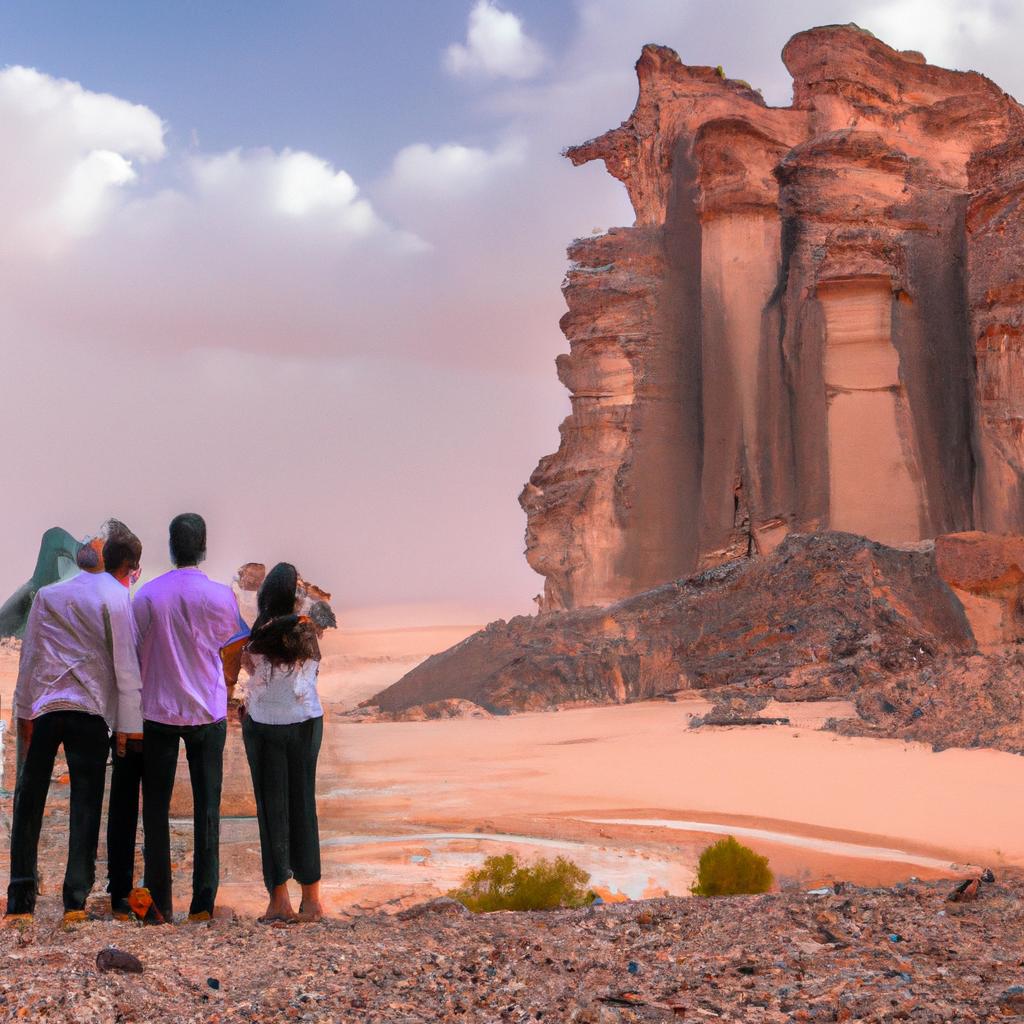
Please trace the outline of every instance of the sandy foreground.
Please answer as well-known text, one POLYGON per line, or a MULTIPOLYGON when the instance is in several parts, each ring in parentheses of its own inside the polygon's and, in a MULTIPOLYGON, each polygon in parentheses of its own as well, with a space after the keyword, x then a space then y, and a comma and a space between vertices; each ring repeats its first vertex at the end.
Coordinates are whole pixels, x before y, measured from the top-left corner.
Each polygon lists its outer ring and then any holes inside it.
MULTIPOLYGON (((701 848, 728 832, 766 855, 784 888, 809 888, 837 878, 868 885, 961 875, 967 865, 1024 866, 1024 819, 1019 810, 1024 784, 1024 758, 988 750, 936 752, 897 741, 840 737, 819 728, 827 718, 852 713, 844 703, 771 706, 763 713, 789 715, 791 726, 689 729, 690 718, 710 707, 699 698, 492 718, 409 723, 353 723, 341 715, 433 651, 452 645, 476 627, 466 627, 340 630, 328 635, 321 677, 322 694, 330 710, 319 774, 324 880, 329 908, 337 912, 397 908, 446 891, 487 855, 514 850, 526 856, 567 855, 590 871, 592 883, 610 896, 649 897, 687 893, 701 848)), ((263 909, 257 834, 253 819, 237 818, 223 821, 221 902, 246 915, 263 909)), ((180 867, 175 904, 188 901, 190 822, 174 826, 180 867)), ((44 859, 57 877, 63 851, 62 817, 57 811, 44 828, 44 859)), ((7 716, 17 656, 0 650, 0 696, 7 716)), ((6 883, 10 796, 4 798, 0 883, 6 883)), ((66 785, 56 780, 51 793, 56 808, 66 799, 66 785)))

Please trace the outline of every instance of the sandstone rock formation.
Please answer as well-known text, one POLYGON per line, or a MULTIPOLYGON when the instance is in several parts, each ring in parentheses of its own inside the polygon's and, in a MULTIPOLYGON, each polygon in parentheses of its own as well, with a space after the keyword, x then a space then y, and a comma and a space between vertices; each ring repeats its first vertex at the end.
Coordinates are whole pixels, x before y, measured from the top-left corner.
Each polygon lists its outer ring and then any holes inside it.
POLYGON ((493 713, 551 709, 576 703, 605 704, 672 696, 679 691, 700 690, 715 701, 718 709, 705 722, 751 717, 773 698, 784 702, 844 697, 854 701, 859 717, 836 724, 842 733, 920 740, 938 748, 986 746, 1024 754, 1021 680, 1024 676, 1024 538, 969 532, 898 550, 851 534, 825 532, 809 535, 791 534, 765 558, 743 558, 600 608, 593 607, 493 623, 448 651, 430 658, 366 704, 361 714, 406 721, 469 714, 474 707, 493 713))
POLYGON ((938 537, 936 541, 936 561, 939 574, 951 588, 964 608, 979 648, 985 649, 1024 642, 1024 536, 994 536, 977 532, 938 537))
POLYGON ((918 671, 940 657, 973 653, 976 643, 963 608, 938 572, 934 550, 899 551, 851 534, 823 533, 808 535, 792 534, 766 559, 740 559, 626 599, 611 606, 495 622, 450 650, 433 656, 367 703, 391 714, 456 698, 476 704, 493 713, 547 709, 572 702, 619 703, 693 689, 722 689, 803 699, 848 696, 897 672, 918 671))
POLYGON ((791 107, 768 108, 758 92, 710 67, 685 67, 672 49, 647 45, 638 61, 639 97, 632 116, 618 128, 566 152, 575 165, 600 159, 629 192, 637 223, 571 245, 562 326, 571 346, 557 368, 573 399, 557 453, 542 459, 519 499, 528 515, 527 558, 545 580, 543 611, 602 605, 744 554, 769 554, 790 531, 843 530, 896 545, 969 529, 1024 532, 1024 225, 1018 204, 1024 185, 1024 109, 981 74, 931 67, 918 53, 897 51, 853 25, 811 29, 792 38, 782 53, 795 85, 791 107))

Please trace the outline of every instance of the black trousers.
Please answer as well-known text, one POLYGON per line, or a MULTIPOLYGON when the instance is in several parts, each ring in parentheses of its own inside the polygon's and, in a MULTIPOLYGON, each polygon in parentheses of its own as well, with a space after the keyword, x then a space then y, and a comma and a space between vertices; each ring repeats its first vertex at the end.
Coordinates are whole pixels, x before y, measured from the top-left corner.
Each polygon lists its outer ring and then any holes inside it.
POLYGON ((34 913, 38 889, 38 846, 47 795, 58 748, 63 745, 70 776, 70 809, 67 864, 63 887, 64 910, 83 910, 95 879, 95 870, 109 742, 106 722, 101 716, 75 711, 54 711, 34 719, 31 741, 17 778, 11 829, 11 861, 7 913, 34 913))
POLYGON ((108 891, 114 904, 125 900, 134 887, 135 854, 143 767, 143 748, 139 741, 129 740, 124 756, 117 756, 115 742, 111 744, 112 770, 108 809, 107 833, 108 891))
POLYGON ((317 761, 323 734, 323 717, 319 717, 291 725, 269 725, 256 722, 247 716, 243 723, 243 737, 254 788, 260 837, 264 881, 268 892, 293 877, 301 884, 310 885, 320 880, 321 870, 318 823, 315 794, 317 761))
POLYGON ((219 881, 219 832, 224 749, 227 730, 226 720, 197 726, 176 726, 145 720, 144 725, 143 760, 143 808, 145 883, 157 908, 168 922, 172 919, 172 889, 169 814, 179 750, 179 741, 184 740, 192 791, 194 812, 194 845, 192 897, 189 914, 213 913, 219 881))

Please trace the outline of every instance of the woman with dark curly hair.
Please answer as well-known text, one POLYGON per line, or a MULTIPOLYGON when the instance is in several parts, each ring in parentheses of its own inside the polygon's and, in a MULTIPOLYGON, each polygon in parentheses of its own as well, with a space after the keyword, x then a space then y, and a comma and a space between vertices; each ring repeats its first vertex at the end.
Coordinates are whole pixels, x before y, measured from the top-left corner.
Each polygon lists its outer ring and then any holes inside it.
POLYGON ((323 712, 316 687, 320 658, 316 624, 307 616, 296 614, 298 574, 293 564, 279 563, 268 573, 258 593, 258 613, 241 661, 250 674, 244 697, 243 737, 255 793, 265 885, 271 897, 263 921, 315 921, 324 916, 320 896, 321 865, 315 792, 317 761, 323 735, 323 712), (302 898, 297 916, 293 909, 286 882, 292 876, 301 884, 302 898))

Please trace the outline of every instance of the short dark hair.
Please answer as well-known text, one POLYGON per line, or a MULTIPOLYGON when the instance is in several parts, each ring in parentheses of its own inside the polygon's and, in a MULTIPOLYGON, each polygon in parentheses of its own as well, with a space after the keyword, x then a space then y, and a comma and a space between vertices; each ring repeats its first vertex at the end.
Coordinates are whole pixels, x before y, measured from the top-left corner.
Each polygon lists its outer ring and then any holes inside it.
POLYGON ((105 569, 112 574, 122 570, 126 564, 131 569, 138 568, 141 560, 142 550, 142 544, 139 538, 123 524, 118 523, 116 529, 111 530, 103 546, 103 561, 105 569))
POLYGON ((177 516, 171 521, 169 529, 169 544, 171 559, 175 566, 197 566, 206 556, 206 523, 200 515, 193 513, 184 513, 177 516))

